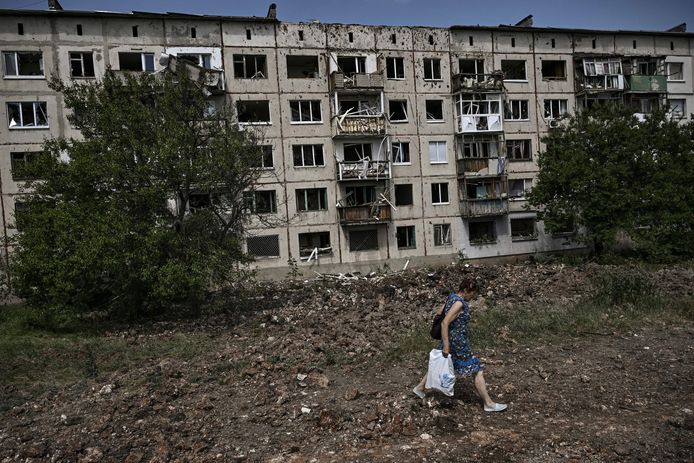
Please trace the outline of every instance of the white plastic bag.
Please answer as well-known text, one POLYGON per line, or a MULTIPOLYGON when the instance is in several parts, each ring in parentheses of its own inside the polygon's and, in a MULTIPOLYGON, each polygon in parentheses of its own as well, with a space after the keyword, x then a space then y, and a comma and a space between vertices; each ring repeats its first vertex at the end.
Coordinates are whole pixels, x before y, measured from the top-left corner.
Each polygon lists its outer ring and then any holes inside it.
POLYGON ((455 376, 453 362, 451 355, 449 353, 448 357, 443 357, 442 350, 434 349, 430 352, 426 386, 427 389, 434 389, 439 391, 448 396, 453 396, 454 392, 455 376))

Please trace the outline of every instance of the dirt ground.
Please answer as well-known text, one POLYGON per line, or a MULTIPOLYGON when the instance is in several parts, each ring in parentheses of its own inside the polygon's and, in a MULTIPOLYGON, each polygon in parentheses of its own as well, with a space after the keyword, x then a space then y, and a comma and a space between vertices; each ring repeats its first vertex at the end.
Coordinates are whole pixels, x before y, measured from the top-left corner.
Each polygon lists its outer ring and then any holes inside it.
MULTIPOLYGON (((429 307, 443 295, 451 280, 445 272, 415 272, 392 279, 370 282, 349 281, 290 283, 259 296, 257 309, 237 318, 222 317, 188 324, 160 323, 106 335, 143 345, 184 332, 203 336, 210 348, 190 361, 154 356, 139 366, 66 386, 35 396, 11 386, 3 386, 2 395, 24 398, 23 403, 0 413, 0 461, 160 462, 171 461, 375 462, 446 461, 521 462, 694 461, 694 325, 646 324, 633 331, 587 335, 553 341, 501 342, 493 349, 475 349, 486 365, 486 376, 492 398, 511 404, 504 413, 485 414, 469 380, 458 381, 454 398, 433 394, 421 401, 410 391, 426 371, 426 353, 395 355, 392 341, 430 318, 429 307)), ((495 283, 485 288, 477 307, 570 302, 582 291, 586 268, 568 269, 557 265, 469 269, 495 283)), ((673 270, 667 279, 667 291, 692 294, 692 269, 673 270)))

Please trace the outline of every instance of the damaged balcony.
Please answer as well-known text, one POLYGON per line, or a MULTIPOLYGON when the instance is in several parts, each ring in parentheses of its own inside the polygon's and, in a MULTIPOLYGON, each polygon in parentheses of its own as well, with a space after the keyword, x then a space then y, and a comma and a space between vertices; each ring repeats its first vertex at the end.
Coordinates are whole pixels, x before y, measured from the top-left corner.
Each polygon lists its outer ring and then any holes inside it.
POLYGON ((386 224, 391 221, 391 208, 389 204, 385 203, 374 203, 370 204, 349 206, 338 206, 339 218, 341 225, 349 226, 353 225, 386 224))
MULTIPOLYGON (((337 173, 337 180, 341 181, 350 180, 385 180, 391 178, 390 162, 387 158, 387 154, 383 148, 383 143, 369 142, 371 141, 364 141, 336 143, 336 159, 338 168, 337 173)), ((369 196, 373 197, 373 193, 369 196)))
POLYGON ((600 57, 586 57, 576 62, 576 89, 578 93, 614 91, 622 91, 625 87, 625 78, 621 58, 613 56, 602 56, 600 57))
POLYGON ((377 95, 345 96, 334 94, 334 105, 336 117, 334 115, 335 129, 335 137, 348 136, 385 136, 386 132, 386 121, 383 109, 383 93, 377 95))
POLYGON ((384 87, 384 80, 382 72, 366 73, 355 73, 349 74, 342 72, 335 72, 331 74, 331 87, 333 91, 346 91, 367 92, 371 91, 378 92, 382 91, 384 87))
POLYGON ((456 121, 456 133, 490 133, 503 131, 502 102, 502 95, 497 93, 491 94, 470 94, 458 93, 455 97, 456 121))
POLYGON ((174 74, 185 70, 193 81, 198 81, 202 80, 206 91, 212 94, 224 94, 225 88, 224 72, 216 69, 208 69, 200 65, 195 64, 187 59, 171 55, 162 54, 160 58, 160 63, 167 69, 174 74))
POLYGON ((499 93, 503 91, 504 87, 503 83, 504 75, 502 71, 496 71, 490 74, 480 74, 460 73, 454 75, 452 85, 454 93, 459 92, 486 93, 484 92, 495 93, 499 93))
POLYGON ((461 141, 458 146, 457 172, 459 177, 470 176, 476 176, 503 175, 505 172, 505 158, 501 156, 504 154, 504 143, 502 137, 498 136, 486 136, 463 136, 461 141))
POLYGON ((633 93, 667 93, 667 76, 663 75, 628 75, 626 81, 626 91, 633 93))
POLYGON ((508 208, 507 179, 503 176, 498 176, 494 175, 474 178, 464 178, 463 183, 461 203, 461 214, 463 218, 470 218, 496 216, 507 214, 508 208))

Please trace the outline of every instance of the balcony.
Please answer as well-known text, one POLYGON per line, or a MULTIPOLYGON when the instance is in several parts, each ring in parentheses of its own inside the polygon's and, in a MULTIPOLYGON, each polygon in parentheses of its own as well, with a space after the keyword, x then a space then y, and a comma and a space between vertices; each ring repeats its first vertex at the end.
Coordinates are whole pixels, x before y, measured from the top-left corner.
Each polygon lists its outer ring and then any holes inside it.
POLYGON ((386 179, 390 178, 390 163, 387 161, 371 160, 366 158, 361 161, 348 161, 338 162, 338 166, 337 179, 341 181, 348 180, 373 180, 386 179))
POLYGON ((346 206, 338 207, 340 223, 343 225, 357 225, 380 224, 388 224, 391 220, 391 207, 387 204, 365 204, 367 205, 346 206))
POLYGON ((466 199, 461 202, 461 214, 463 218, 471 218, 503 215, 508 213, 508 198, 488 198, 486 199, 466 199))
POLYGON ((499 71, 491 74, 454 74, 452 83, 453 92, 465 92, 482 93, 486 92, 495 93, 503 92, 503 73, 499 71))
POLYGON ((627 84, 626 88, 628 92, 659 93, 667 93, 667 76, 663 75, 635 75, 637 74, 627 76, 627 84))
POLYGON ((501 95, 488 95, 486 99, 478 99, 459 93, 456 97, 455 103, 456 113, 456 133, 491 133, 503 131, 503 124, 501 95))
POLYGON ((335 72, 331 74, 331 84, 333 91, 382 91, 384 87, 384 81, 383 74, 379 72, 375 73, 363 73, 347 74, 339 72, 335 72))
POLYGON ((623 91, 625 87, 625 79, 623 75, 600 75, 596 76, 586 76, 580 79, 577 79, 577 88, 578 92, 592 92, 615 91, 623 91))
POLYGON ((505 163, 497 156, 493 157, 479 158, 466 158, 457 160, 457 169, 459 177, 467 176, 468 177, 497 177, 505 174, 505 163))
POLYGON ((336 132, 336 136, 380 136, 386 134, 386 122, 383 113, 376 115, 359 115, 355 116, 341 115, 335 117, 336 132))

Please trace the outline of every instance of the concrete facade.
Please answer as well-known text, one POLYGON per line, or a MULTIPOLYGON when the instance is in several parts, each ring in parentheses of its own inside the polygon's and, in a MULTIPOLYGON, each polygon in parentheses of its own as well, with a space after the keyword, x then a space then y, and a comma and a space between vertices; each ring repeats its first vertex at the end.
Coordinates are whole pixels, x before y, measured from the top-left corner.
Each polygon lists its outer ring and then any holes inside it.
MULTIPOLYGON (((364 270, 381 266, 444 261, 457 258, 491 258, 576 249, 568 236, 548 235, 519 192, 530 188, 537 173, 537 154, 555 113, 579 111, 600 89, 582 87, 585 59, 618 59, 625 68, 633 61, 653 60, 656 74, 667 80, 667 90, 645 95, 658 104, 680 105, 684 121, 694 106, 693 65, 694 34, 675 32, 617 32, 504 26, 433 28, 283 22, 266 18, 217 17, 167 14, 0 10, 0 43, 3 54, 3 78, 0 85, 4 123, 0 124, 0 210, 5 253, 9 248, 7 237, 15 233, 14 210, 21 200, 23 181, 12 170, 26 152, 38 151, 45 137, 78 136, 67 123, 61 97, 48 89, 47 80, 53 73, 65 80, 98 79, 108 67, 141 66, 144 72, 159 71, 161 53, 187 56, 204 66, 224 71, 225 97, 232 105, 256 102, 267 108, 268 119, 248 125, 262 133, 263 143, 272 146, 272 167, 267 165, 258 190, 275 190, 277 212, 268 217, 273 225, 254 221, 249 231, 249 251, 257 254, 256 266, 267 271, 285 271, 292 258, 302 272, 364 270), (498 69, 507 72, 500 85, 474 91, 465 86, 486 80, 498 69), (484 145, 501 147, 491 155, 470 154, 484 145), (28 121, 13 121, 10 111, 20 107, 28 121), (30 66, 40 53, 41 72, 30 66), (26 66, 15 69, 18 60, 28 60, 26 66), (480 117, 481 108, 488 108, 489 116, 480 117)), ((628 87, 610 94, 630 102, 628 87)), ((626 82, 639 72, 623 69, 619 73, 626 82)))

